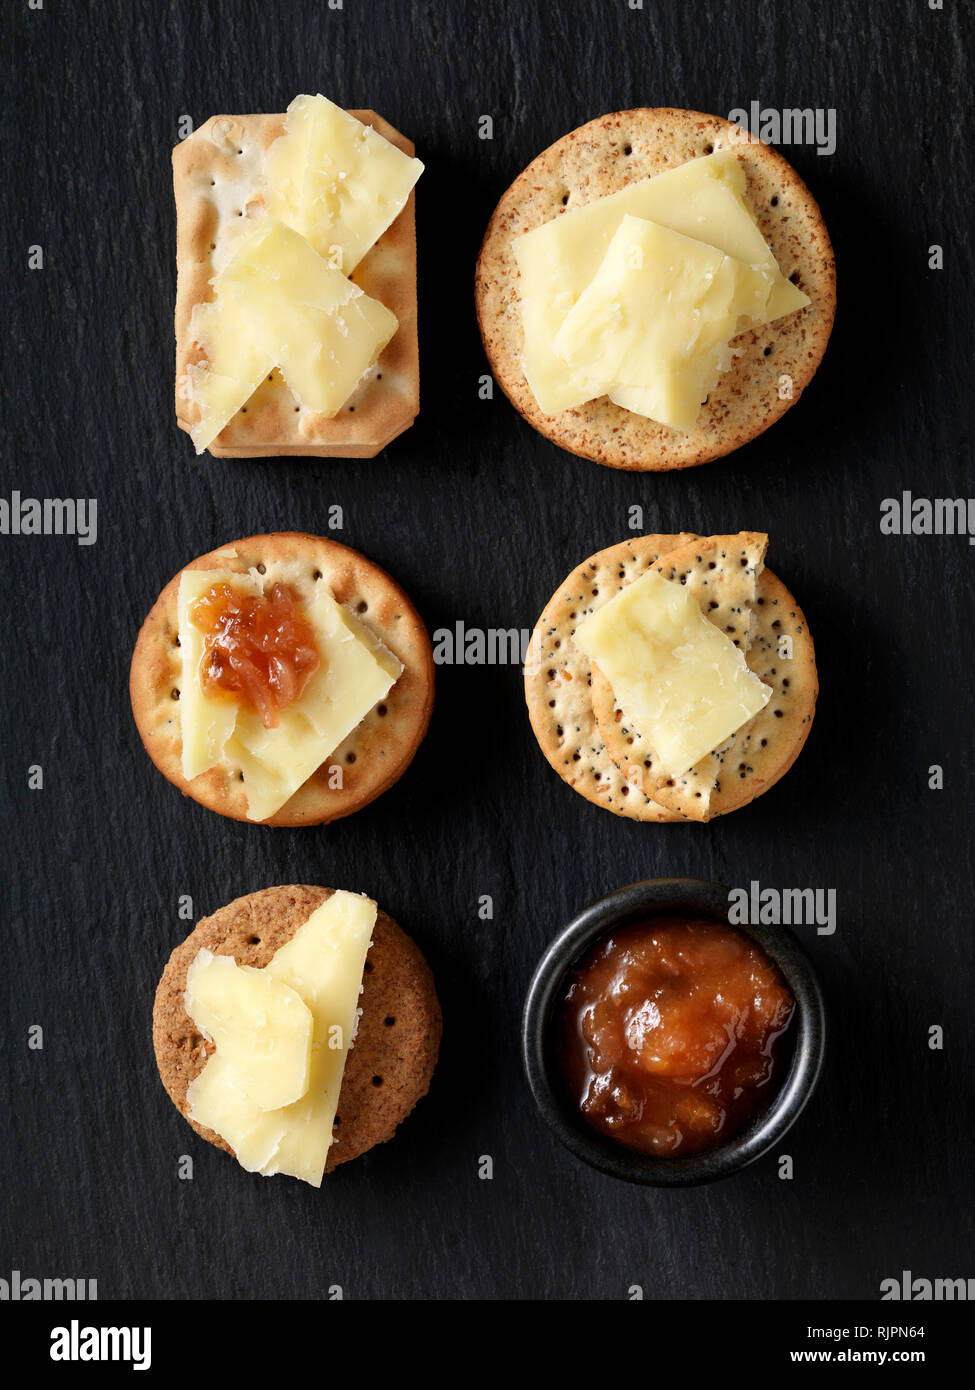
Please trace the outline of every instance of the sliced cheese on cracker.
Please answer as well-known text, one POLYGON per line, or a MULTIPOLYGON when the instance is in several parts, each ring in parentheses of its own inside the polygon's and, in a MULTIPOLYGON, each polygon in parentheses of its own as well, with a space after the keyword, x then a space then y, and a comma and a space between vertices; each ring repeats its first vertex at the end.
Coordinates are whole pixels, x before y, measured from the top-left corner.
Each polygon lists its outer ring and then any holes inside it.
POLYGON ((190 1118, 220 1135, 230 1145, 243 1168, 267 1175, 285 1173, 318 1187, 323 1178, 348 1051, 354 1039, 362 977, 377 912, 375 901, 339 890, 328 898, 275 954, 264 970, 251 972, 265 977, 270 988, 282 988, 300 997, 313 1022, 308 1084, 304 1094, 291 1104, 264 1110, 246 1093, 237 1060, 218 1047, 187 1091, 190 1118))
POLYGON ((747 265, 768 271, 773 281, 762 322, 768 322, 809 305, 808 296, 782 276, 745 200, 746 174, 735 150, 725 150, 687 163, 566 212, 513 240, 520 276, 520 293, 524 334, 522 366, 542 412, 552 416, 603 394, 602 381, 564 363, 553 344, 564 320, 595 275, 624 216, 631 215, 651 221, 706 244, 747 265))
POLYGON ((696 599, 680 584, 651 571, 637 579, 577 628, 574 640, 609 681, 618 704, 651 744, 659 770, 671 778, 682 774, 717 747, 766 704, 772 692, 748 668, 742 654, 731 639, 705 617, 696 599))
MULTIPOLYGON (((744 532, 735 534, 693 538, 671 551, 652 566, 667 580, 681 584, 694 597, 705 616, 746 654, 750 652, 759 612, 758 589, 769 537, 763 533, 744 532)), ((606 676, 597 668, 593 671, 591 693, 594 713, 607 750, 628 781, 665 806, 687 818, 704 821, 711 817, 713 793, 726 756, 737 746, 749 723, 676 779, 664 774, 655 764, 655 753, 644 733, 623 715, 606 676)), ((750 668, 755 670, 749 654, 745 657, 750 668)))
POLYGON ((424 167, 420 161, 405 154, 375 131, 321 95, 300 95, 290 104, 286 118, 286 133, 270 146, 265 161, 268 212, 305 236, 319 254, 348 276, 403 208, 424 167))
POLYGON ((383 304, 367 295, 317 253, 305 238, 270 216, 239 247, 235 255, 213 281, 214 298, 194 310, 191 331, 207 357, 206 371, 190 375, 190 388, 200 403, 201 421, 192 437, 200 453, 236 411, 235 401, 246 400, 272 367, 278 366, 300 405, 330 418, 338 412, 399 327, 397 319, 383 304), (208 381, 210 374, 239 383, 239 391, 208 381))
POLYGON ((262 574, 253 569, 244 574, 228 570, 186 570, 181 574, 177 606, 182 670, 179 705, 183 775, 189 780, 215 766, 225 767, 229 776, 243 773, 248 819, 262 822, 276 813, 387 693, 402 673, 403 665, 354 614, 337 602, 323 580, 301 595, 304 616, 312 626, 321 663, 297 701, 279 711, 277 727, 266 728, 255 710, 243 707, 230 693, 203 687, 201 669, 205 651, 203 634, 192 621, 192 607, 214 584, 228 584, 246 595, 262 595, 278 583, 290 584, 295 578, 289 565, 271 562, 262 574))
POLYGON ((553 341, 554 350, 573 369, 600 383, 603 393, 622 406, 684 432, 693 429, 702 403, 731 362, 729 343, 739 332, 762 321, 774 286, 773 272, 743 263, 710 246, 653 222, 626 214, 622 220, 593 279, 570 310, 553 341))
POLYGON ((216 955, 202 948, 188 970, 185 1003, 187 1013, 234 1071, 236 1087, 261 1110, 275 1109, 294 1103, 306 1093, 309 1082, 313 1028, 312 1014, 297 991, 262 970, 238 965, 232 956, 216 955))

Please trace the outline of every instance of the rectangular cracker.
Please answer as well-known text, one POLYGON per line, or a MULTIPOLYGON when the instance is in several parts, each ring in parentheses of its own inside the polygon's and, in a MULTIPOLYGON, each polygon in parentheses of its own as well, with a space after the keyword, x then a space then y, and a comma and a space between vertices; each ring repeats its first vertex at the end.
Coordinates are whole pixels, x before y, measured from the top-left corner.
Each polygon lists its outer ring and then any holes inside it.
MULTIPOLYGON (((367 294, 383 302, 399 319, 399 329, 336 417, 326 418, 299 405, 278 371, 274 372, 208 448, 215 457, 268 457, 289 455, 327 457, 372 457, 412 424, 419 407, 419 368, 417 326, 415 204, 413 192, 403 210, 360 263, 351 278, 367 294)), ((264 152, 284 131, 285 114, 213 117, 173 150, 174 190, 177 214, 176 371, 176 413, 179 426, 188 432, 197 408, 186 396, 185 376, 188 366, 205 360, 199 345, 192 342, 189 325, 194 306, 213 297, 210 282, 228 260, 253 219, 264 214, 262 183, 264 152)), ((350 112, 412 157, 415 146, 372 110, 350 112)))

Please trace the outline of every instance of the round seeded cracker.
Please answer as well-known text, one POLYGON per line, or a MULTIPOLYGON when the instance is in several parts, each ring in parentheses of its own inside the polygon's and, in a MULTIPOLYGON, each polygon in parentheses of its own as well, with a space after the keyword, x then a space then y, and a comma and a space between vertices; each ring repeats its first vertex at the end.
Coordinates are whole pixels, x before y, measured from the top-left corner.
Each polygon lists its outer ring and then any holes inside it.
POLYGON ((816 202, 791 165, 778 152, 720 117, 671 108, 643 108, 603 116, 567 134, 537 157, 504 194, 488 225, 476 269, 476 304, 483 343, 493 374, 515 407, 540 433, 570 452, 614 468, 641 471, 659 471, 689 467, 722 457, 756 437, 784 414, 811 381, 825 350, 835 313, 835 263, 830 241, 816 202), (747 176, 747 200, 782 272, 811 298, 808 307, 734 339, 734 361, 702 408, 696 428, 688 435, 620 408, 605 396, 551 417, 542 413, 520 366, 523 341, 518 270, 512 239, 571 209, 696 158, 729 147, 737 148, 747 176))
MULTIPOLYGON (((747 665, 773 692, 768 704, 725 743, 682 776, 663 783, 653 766, 653 750, 637 728, 629 724, 616 702, 610 684, 597 668, 593 670, 592 701, 597 725, 607 752, 635 790, 653 797, 688 820, 710 820, 745 806, 776 783, 795 762, 810 732, 818 693, 818 679, 813 641, 803 614, 790 592, 772 572, 763 568, 757 578, 757 590, 748 645, 733 638, 744 649, 747 665)), ((663 566, 658 566, 666 578, 675 577, 663 566)))
POLYGON ((614 597, 626 584, 648 570, 661 556, 695 538, 688 533, 677 535, 645 535, 602 550, 574 570, 550 599, 534 628, 525 668, 525 692, 532 729, 547 760, 563 780, 588 800, 626 818, 642 821, 664 822, 684 819, 681 815, 658 804, 640 788, 632 787, 606 750, 594 713, 591 695, 591 665, 588 658, 572 641, 576 627, 591 613, 614 597))
MULTIPOLYGON (((295 564, 295 589, 326 582, 336 600, 350 608, 403 664, 403 672, 382 702, 371 710, 338 748, 329 752, 319 769, 265 825, 298 826, 325 823, 354 813, 392 786, 408 767, 427 729, 433 703, 434 667, 430 639, 420 617, 402 589, 379 566, 339 542, 300 533, 281 532, 238 540, 194 560, 185 569, 228 569, 238 572, 273 562, 295 564), (330 768, 342 769, 342 786, 330 786, 330 768)), ((242 775, 232 768, 215 767, 188 782, 183 776, 178 705, 181 668, 178 640, 177 599, 181 571, 164 588, 140 630, 131 665, 130 690, 134 717, 145 748, 161 773, 185 793, 217 813, 240 821, 249 819, 242 775)))
MULTIPOLYGON (((428 1090, 436 1063, 442 1029, 441 1014, 431 973, 418 947, 387 914, 379 911, 367 957, 359 1003, 361 1015, 342 1079, 333 1140, 325 1166, 326 1173, 390 1138, 428 1090)), ((177 1109, 200 1136, 231 1155, 234 1151, 219 1135, 189 1118, 187 1089, 203 1068, 212 1049, 185 1010, 186 975, 199 950, 204 947, 217 955, 232 955, 239 964, 263 969, 335 889, 299 885, 266 888, 236 900, 199 922, 186 940, 172 952, 157 989, 153 1015, 153 1044, 162 1083, 177 1109)))

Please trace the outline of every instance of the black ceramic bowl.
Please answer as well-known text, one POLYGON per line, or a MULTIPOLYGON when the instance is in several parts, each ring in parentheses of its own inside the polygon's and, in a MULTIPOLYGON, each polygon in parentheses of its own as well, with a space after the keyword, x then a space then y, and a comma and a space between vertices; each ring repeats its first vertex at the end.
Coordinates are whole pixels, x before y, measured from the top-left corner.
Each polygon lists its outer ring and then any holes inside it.
POLYGON ((821 989, 808 958, 787 928, 735 925, 734 929, 753 939, 777 966, 793 995, 797 1005, 788 1034, 789 1046, 778 1059, 789 1068, 780 1078, 770 1104, 753 1121, 714 1149, 671 1159, 657 1158, 621 1146, 588 1125, 568 1096, 552 1042, 550 1027, 568 974, 599 938, 616 928, 654 916, 667 915, 708 917, 727 924, 728 889, 700 879, 652 879, 620 888, 587 907, 566 926, 548 948, 536 970, 526 999, 522 1029, 523 1058, 529 1084, 540 1112, 564 1144, 581 1159, 605 1173, 631 1182, 661 1186, 683 1186, 711 1182, 740 1170, 779 1143, 804 1108, 818 1080, 825 1044, 825 1020, 821 989))

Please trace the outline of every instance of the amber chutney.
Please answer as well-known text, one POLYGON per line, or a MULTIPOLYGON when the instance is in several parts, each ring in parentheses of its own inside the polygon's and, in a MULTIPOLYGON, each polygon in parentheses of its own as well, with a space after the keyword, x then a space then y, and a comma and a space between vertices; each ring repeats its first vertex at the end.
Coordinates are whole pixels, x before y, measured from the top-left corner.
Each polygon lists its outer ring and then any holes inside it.
POLYGON ((200 671, 201 683, 207 694, 234 697, 247 708, 258 711, 266 728, 278 728, 280 711, 299 701, 308 683, 321 666, 313 625, 308 621, 295 594, 285 585, 276 583, 267 595, 243 594, 227 583, 216 583, 196 601, 191 612, 191 622, 204 636, 204 655, 200 671))
POLYGON ((625 1147, 662 1159, 700 1152, 722 1144, 766 1108, 774 1096, 796 1002, 775 965, 754 941, 722 923, 702 918, 658 917, 608 931, 571 970, 554 1010, 554 1043, 570 1098, 588 1124, 625 1147))

